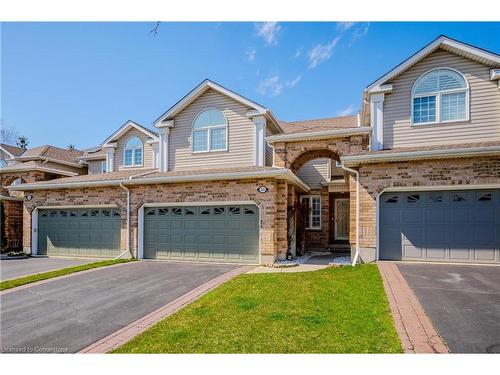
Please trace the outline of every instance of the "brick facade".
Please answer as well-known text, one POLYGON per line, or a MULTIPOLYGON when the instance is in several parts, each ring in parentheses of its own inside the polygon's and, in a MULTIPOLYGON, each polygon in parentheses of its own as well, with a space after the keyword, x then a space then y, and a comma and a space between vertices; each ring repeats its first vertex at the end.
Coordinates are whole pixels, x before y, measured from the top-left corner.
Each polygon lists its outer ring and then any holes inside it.
MULTIPOLYGON (((367 164, 360 166, 360 247, 374 254, 376 246, 376 196, 386 188, 440 186, 462 186, 493 184, 500 184, 500 157, 482 157, 478 158, 447 159, 389 163, 367 164)), ((355 178, 350 176, 350 243, 355 244, 355 178)))
MULTIPOLYGON (((287 250, 287 201, 288 187, 286 182, 282 180, 266 179, 256 179, 254 180, 235 180, 153 185, 129 186, 131 197, 131 251, 135 257, 137 253, 138 211, 143 204, 150 203, 171 203, 197 202, 251 201, 259 205, 261 218, 260 225, 260 247, 262 263, 272 263, 276 257, 284 257, 287 250), (259 186, 266 186, 269 190, 265 193, 261 193, 257 190, 259 186)), ((24 236, 23 245, 27 251, 31 246, 31 214, 36 207, 51 206, 108 205, 115 205, 121 209, 121 237, 122 249, 126 249, 126 191, 118 187, 104 187, 102 188, 85 188, 58 190, 32 191, 33 200, 24 202, 24 236)))
POLYGON ((358 153, 367 148, 367 143, 366 136, 357 135, 349 137, 324 140, 315 140, 288 142, 279 142, 274 144, 275 154, 274 165, 277 167, 283 167, 288 168, 295 172, 299 170, 302 165, 308 161, 318 158, 332 158, 339 160, 340 156, 358 153))

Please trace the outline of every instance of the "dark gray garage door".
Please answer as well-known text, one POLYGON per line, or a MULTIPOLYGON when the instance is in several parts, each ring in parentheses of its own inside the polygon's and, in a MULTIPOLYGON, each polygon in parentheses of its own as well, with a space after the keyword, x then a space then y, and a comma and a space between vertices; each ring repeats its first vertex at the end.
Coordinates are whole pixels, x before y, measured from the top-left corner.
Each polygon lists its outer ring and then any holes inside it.
POLYGON ((379 231, 380 239, 379 243, 380 259, 395 260, 405 260, 492 263, 500 263, 500 189, 493 190, 443 191, 386 193, 381 196, 380 202, 379 231))
POLYGON ((157 208, 146 208, 144 214, 144 258, 155 259, 168 259, 244 263, 258 263, 259 247, 259 208, 254 205, 232 205, 228 206, 165 207, 157 208))
POLYGON ((47 255, 82 256, 93 257, 114 257, 120 254, 120 209, 102 208, 93 209, 40 209, 38 215, 38 255, 47 255))

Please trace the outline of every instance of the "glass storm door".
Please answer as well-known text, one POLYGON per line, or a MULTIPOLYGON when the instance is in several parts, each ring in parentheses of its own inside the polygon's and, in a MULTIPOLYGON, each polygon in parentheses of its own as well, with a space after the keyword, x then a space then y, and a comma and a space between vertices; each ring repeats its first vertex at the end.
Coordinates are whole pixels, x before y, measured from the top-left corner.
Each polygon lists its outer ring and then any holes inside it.
POLYGON ((349 199, 335 199, 335 240, 347 240, 349 233, 349 199))

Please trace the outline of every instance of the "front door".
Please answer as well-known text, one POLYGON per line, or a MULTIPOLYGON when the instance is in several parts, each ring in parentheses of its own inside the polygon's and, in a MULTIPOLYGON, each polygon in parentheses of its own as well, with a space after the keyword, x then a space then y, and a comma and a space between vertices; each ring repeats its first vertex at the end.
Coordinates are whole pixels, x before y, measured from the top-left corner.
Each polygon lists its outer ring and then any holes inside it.
POLYGON ((349 199, 345 198, 339 198, 335 200, 335 207, 334 218, 335 216, 334 225, 334 230, 335 240, 348 240, 349 232, 349 199))

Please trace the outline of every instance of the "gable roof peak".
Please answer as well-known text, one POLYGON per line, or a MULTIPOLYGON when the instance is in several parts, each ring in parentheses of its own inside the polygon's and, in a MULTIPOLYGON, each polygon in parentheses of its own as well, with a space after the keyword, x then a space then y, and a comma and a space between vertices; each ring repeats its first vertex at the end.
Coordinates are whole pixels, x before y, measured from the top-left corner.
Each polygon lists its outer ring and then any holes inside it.
POLYGON ((377 91, 381 85, 389 81, 405 71, 438 49, 443 49, 447 51, 481 63, 492 67, 496 67, 500 66, 500 55, 449 37, 444 34, 440 35, 431 42, 405 60, 370 84, 368 86, 365 90, 366 92, 377 91))
POLYGON ((190 91, 176 103, 154 121, 153 125, 156 127, 161 127, 163 122, 170 120, 173 118, 185 108, 209 89, 212 89, 255 110, 258 114, 266 116, 279 130, 279 125, 271 111, 267 108, 233 91, 212 80, 205 78, 204 80, 190 91))

